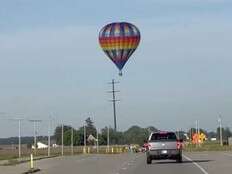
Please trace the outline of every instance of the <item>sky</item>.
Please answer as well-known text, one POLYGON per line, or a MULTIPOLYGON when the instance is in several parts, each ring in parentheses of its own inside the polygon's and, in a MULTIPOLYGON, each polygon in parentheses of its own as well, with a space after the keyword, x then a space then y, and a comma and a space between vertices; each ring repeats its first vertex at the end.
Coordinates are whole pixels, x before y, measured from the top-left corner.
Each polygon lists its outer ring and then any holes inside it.
POLYGON ((138 125, 142 127, 154 126, 162 130, 186 130, 191 127, 195 127, 195 120, 199 120, 201 127, 207 130, 214 130, 218 124, 217 119, 221 114, 224 126, 232 127, 232 55, 231 51, 232 35, 232 0, 136 0, 130 1, 120 0, 116 1, 102 0, 96 1, 64 0, 0 0, 0 123, 0 137, 17 136, 18 132, 17 122, 9 119, 16 118, 24 118, 22 125, 22 135, 33 135, 33 126, 27 119, 39 119, 43 121, 38 124, 39 134, 46 135, 48 131, 48 120, 51 116, 53 123, 53 128, 58 124, 64 123, 79 128, 87 117, 91 117, 97 127, 101 128, 109 125, 113 127, 113 115, 111 99, 111 94, 107 93, 111 88, 109 83, 112 79, 121 82, 115 86, 120 91, 116 97, 121 100, 117 104, 117 113, 118 129, 123 131, 133 125, 138 125), (123 76, 119 78, 117 67, 105 56, 98 43, 98 33, 104 25, 117 21, 125 21, 130 22, 137 26, 141 33, 141 41, 139 47, 126 64, 123 70, 123 76))

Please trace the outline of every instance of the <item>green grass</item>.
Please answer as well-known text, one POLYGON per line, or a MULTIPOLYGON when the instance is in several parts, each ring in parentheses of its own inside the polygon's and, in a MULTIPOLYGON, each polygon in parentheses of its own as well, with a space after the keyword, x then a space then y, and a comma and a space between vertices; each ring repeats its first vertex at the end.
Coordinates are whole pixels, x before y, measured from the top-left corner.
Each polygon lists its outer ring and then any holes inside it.
MULTIPOLYGON (((30 160, 30 154, 33 153, 34 155, 34 159, 37 160, 41 159, 48 158, 47 153, 47 149, 37 150, 37 151, 36 155, 35 152, 31 151, 31 149, 23 149, 21 159, 18 159, 18 151, 16 150, 0 150, 0 165, 13 165, 18 164, 24 162, 26 162, 30 160)), ((108 146, 101 146, 100 145, 98 154, 116 154, 122 153, 126 152, 125 146, 110 146, 109 151, 109 152, 106 151, 107 147, 108 146), (114 149, 112 153, 112 148, 114 149)), ((51 154, 50 152, 51 157, 61 156, 61 149, 60 147, 58 148, 51 148, 51 154)), ((74 149, 74 155, 84 154, 83 153, 83 147, 79 146, 75 146, 74 149)), ((87 155, 89 151, 90 154, 97 154, 97 149, 92 147, 93 146, 90 146, 86 148, 86 153, 87 155)), ((69 148, 68 146, 64 147, 64 155, 67 156, 72 155, 70 146, 69 148)))
POLYGON ((15 159, 18 157, 14 155, 0 155, 0 161, 4 160, 8 160, 15 159))
POLYGON ((206 142, 202 144, 198 146, 197 146, 193 144, 191 144, 185 145, 184 150, 185 151, 189 152, 206 151, 232 151, 232 146, 230 146, 226 145, 222 146, 217 142, 206 142))

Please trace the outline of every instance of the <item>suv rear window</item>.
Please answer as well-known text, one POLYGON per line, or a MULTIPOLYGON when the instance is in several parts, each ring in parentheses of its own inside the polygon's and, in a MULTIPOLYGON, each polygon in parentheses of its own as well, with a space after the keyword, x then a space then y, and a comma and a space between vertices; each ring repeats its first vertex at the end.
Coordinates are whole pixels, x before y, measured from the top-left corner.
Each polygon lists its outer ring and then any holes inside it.
POLYGON ((150 141, 176 141, 177 139, 176 135, 174 134, 176 133, 169 132, 167 133, 156 133, 152 134, 150 141))

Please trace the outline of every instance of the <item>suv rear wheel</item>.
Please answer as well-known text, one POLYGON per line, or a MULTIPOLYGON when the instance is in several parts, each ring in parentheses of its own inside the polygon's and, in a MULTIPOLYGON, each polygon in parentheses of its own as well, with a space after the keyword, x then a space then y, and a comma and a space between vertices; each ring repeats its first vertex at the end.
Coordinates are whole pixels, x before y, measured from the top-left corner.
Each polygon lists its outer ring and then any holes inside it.
POLYGON ((152 161, 151 157, 147 156, 147 164, 151 164, 152 162, 152 161))
POLYGON ((182 163, 182 155, 181 154, 179 155, 178 156, 176 160, 176 162, 181 163, 182 163))

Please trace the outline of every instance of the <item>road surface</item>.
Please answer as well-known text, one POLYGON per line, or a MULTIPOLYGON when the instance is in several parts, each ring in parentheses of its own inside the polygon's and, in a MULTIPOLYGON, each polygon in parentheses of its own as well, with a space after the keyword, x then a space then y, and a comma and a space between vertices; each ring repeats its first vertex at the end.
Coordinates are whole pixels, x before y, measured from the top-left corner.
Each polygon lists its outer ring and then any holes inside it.
MULTIPOLYGON (((109 155, 84 155, 64 157, 59 157, 51 159, 47 159, 41 160, 36 162, 36 166, 42 170, 38 174, 79 174, 147 174, 156 173, 169 174, 232 174, 232 152, 196 152, 194 153, 184 153, 184 158, 183 163, 175 163, 175 161, 155 161, 150 165, 146 165, 145 154, 131 154, 109 155)), ((9 167, 4 166, 0 166, 0 174, 19 174, 26 170, 29 166, 29 164, 23 164, 9 167)))

